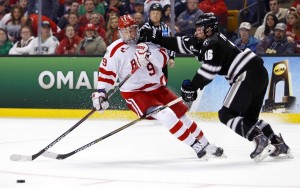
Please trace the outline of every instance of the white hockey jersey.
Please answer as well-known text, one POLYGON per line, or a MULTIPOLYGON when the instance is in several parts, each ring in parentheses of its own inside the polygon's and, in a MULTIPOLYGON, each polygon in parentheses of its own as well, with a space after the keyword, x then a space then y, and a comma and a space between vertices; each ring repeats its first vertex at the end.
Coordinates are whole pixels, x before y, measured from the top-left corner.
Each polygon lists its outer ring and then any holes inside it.
MULTIPOLYGON (((122 39, 118 39, 109 46, 108 47, 106 53, 101 62, 99 68, 99 73, 97 89, 104 89, 108 91, 113 88, 114 85, 118 78, 121 82, 137 65, 135 58, 136 45, 127 45, 122 39)), ((150 91, 158 88, 161 86, 166 84, 166 80, 162 71, 162 69, 166 64, 169 59, 166 49, 159 46, 151 43, 147 43, 151 54, 149 58, 150 63, 148 63, 147 67, 141 66, 124 84, 119 90, 123 92, 146 91, 150 91)))

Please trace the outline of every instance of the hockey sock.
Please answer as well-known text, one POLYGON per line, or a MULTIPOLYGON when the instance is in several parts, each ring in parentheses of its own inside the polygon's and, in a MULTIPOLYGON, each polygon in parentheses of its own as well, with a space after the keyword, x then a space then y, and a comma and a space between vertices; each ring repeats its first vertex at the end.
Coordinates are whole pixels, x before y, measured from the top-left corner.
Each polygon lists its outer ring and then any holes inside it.
POLYGON ((184 126, 182 121, 178 119, 176 115, 170 108, 167 108, 152 116, 156 119, 169 130, 171 134, 172 134, 179 140, 185 143, 190 146, 191 145, 195 142, 196 139, 191 134, 189 130, 184 126))
POLYGON ((247 119, 240 116, 238 116, 236 117, 231 119, 225 124, 238 134, 243 137, 249 140, 250 141, 252 141, 255 136, 259 134, 258 128, 256 128, 255 123, 256 122, 247 119))
POLYGON ((280 138, 276 135, 275 134, 271 127, 269 123, 268 123, 263 120, 258 120, 256 124, 257 124, 257 125, 262 131, 265 136, 268 137, 268 138, 271 142, 273 144, 277 144, 281 141, 277 139, 280 138))
POLYGON ((202 145, 206 145, 208 142, 208 141, 203 132, 197 125, 195 122, 190 119, 187 115, 183 115, 180 119, 183 123, 184 126, 187 127, 190 132, 202 145))

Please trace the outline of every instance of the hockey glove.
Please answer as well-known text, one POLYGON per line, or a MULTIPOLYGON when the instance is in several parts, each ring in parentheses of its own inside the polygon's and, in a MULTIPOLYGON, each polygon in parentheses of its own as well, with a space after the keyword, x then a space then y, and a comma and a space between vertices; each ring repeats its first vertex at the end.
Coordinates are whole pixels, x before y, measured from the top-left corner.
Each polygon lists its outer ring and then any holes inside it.
POLYGON ((136 47, 135 58, 136 62, 140 65, 138 66, 144 66, 146 67, 149 62, 149 57, 151 53, 148 51, 149 49, 148 45, 144 43, 139 43, 136 47))
POLYGON ((108 108, 109 106, 107 95, 105 89, 100 89, 102 90, 98 90, 98 92, 94 92, 92 95, 92 99, 94 108, 96 108, 97 111, 102 112, 108 108))
POLYGON ((160 43, 162 39, 162 32, 161 30, 145 28, 142 28, 140 31, 140 35, 139 42, 151 42, 155 44, 160 44, 160 43))
POLYGON ((189 80, 184 80, 182 84, 181 91, 181 95, 184 101, 188 102, 195 101, 197 97, 197 88, 191 85, 191 81, 189 80))

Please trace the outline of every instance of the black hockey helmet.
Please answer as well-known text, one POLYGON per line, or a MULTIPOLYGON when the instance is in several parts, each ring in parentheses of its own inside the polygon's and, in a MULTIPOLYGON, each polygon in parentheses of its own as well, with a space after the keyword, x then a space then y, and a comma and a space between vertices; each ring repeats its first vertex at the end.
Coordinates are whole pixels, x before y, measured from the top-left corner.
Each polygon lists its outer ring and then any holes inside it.
POLYGON ((195 27, 204 27, 205 32, 207 28, 211 28, 211 32, 213 33, 218 31, 218 25, 219 25, 217 17, 213 14, 215 13, 209 12, 211 13, 205 13, 201 15, 196 19, 195 23, 195 27))
POLYGON ((149 12, 153 10, 161 11, 161 13, 163 9, 161 4, 159 3, 153 3, 150 7, 149 12))

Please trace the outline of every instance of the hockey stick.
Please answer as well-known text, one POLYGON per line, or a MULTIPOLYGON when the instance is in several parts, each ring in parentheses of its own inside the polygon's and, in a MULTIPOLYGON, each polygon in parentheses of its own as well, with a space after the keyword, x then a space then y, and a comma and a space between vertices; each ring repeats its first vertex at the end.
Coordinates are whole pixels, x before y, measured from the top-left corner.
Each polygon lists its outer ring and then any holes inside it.
POLYGON ((129 123, 107 134, 85 145, 71 152, 64 154, 58 154, 48 151, 44 152, 42 155, 42 156, 55 159, 62 160, 71 156, 103 140, 125 129, 148 117, 153 115, 161 111, 166 108, 171 106, 177 103, 183 99, 180 97, 163 106, 162 106, 157 109, 152 111, 129 123))
MULTIPOLYGON (((71 132, 76 128, 83 122, 91 116, 96 110, 94 107, 90 112, 74 125, 60 136, 51 143, 37 153, 33 155, 29 156, 21 155, 17 154, 13 154, 10 156, 10 160, 13 161, 32 161, 34 160, 46 151, 53 146, 63 138, 71 132)), ((108 98, 109 98, 114 94, 115 94, 118 89, 136 72, 139 67, 138 66, 130 72, 113 90, 109 95, 108 98)))

